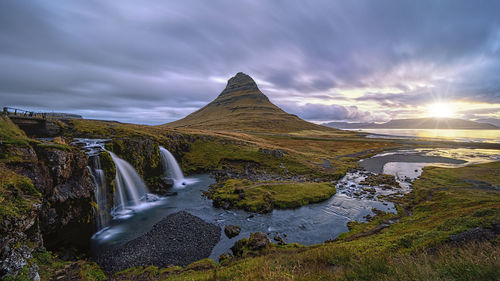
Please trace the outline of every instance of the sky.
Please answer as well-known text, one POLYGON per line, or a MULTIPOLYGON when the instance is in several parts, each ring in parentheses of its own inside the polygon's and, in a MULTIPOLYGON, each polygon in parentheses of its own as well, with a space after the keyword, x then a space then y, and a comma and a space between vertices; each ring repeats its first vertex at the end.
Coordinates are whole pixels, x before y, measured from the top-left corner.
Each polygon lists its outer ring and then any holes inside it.
POLYGON ((161 124, 177 120, 198 109, 217 97, 230 77, 241 71, 251 75, 272 102, 289 112, 311 121, 385 122, 391 119, 424 117, 440 115, 465 119, 500 118, 500 1, 421 0, 337 1, 250 0, 170 1, 94 0, 76 1, 54 0, 1 0, 0 5, 0 105, 43 111, 77 113, 89 118, 146 124, 161 124))

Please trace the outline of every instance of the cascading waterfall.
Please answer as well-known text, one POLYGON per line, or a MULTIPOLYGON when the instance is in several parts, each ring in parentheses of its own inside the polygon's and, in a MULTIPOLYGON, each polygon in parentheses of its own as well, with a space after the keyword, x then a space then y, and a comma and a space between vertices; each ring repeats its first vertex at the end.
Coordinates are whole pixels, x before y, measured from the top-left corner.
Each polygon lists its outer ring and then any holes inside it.
POLYGON ((82 149, 85 151, 89 158, 87 169, 88 169, 95 186, 94 195, 95 193, 95 201, 97 205, 95 212, 96 227, 98 231, 108 226, 110 221, 110 213, 107 202, 106 183, 105 184, 104 172, 101 167, 99 153, 104 150, 104 143, 109 140, 105 139, 76 139, 75 144, 83 144, 82 149))
POLYGON ((175 158, 168 150, 161 146, 158 148, 160 149, 160 153, 165 175, 170 178, 174 181, 174 187, 184 187, 187 183, 187 182, 180 167, 175 158))
POLYGON ((96 226, 98 231, 109 225, 110 213, 108 209, 106 191, 106 187, 104 175, 104 172, 101 167, 100 158, 98 154, 96 155, 89 156, 89 164, 88 168, 95 185, 95 200, 97 204, 96 217, 96 226))
POLYGON ((120 158, 112 152, 108 151, 116 167, 116 173, 115 182, 116 188, 113 215, 120 215, 127 212, 135 207, 139 206, 142 202, 153 201, 159 199, 148 193, 148 189, 135 169, 126 161, 120 158))

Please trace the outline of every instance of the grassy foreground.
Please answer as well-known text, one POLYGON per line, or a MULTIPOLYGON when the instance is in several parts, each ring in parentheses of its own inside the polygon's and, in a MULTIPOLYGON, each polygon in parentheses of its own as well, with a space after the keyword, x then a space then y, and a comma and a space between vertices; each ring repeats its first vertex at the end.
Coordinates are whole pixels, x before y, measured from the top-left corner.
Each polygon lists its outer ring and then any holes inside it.
POLYGON ((414 191, 398 203, 399 214, 380 214, 367 223, 354 224, 351 231, 342 235, 332 242, 310 247, 301 247, 296 245, 274 246, 261 256, 239 259, 220 265, 198 270, 183 270, 173 274, 151 267, 144 269, 137 268, 114 276, 117 280, 142 278, 150 280, 342 280, 497 280, 500 275, 500 255, 498 235, 486 240, 473 236, 462 240, 452 241, 453 235, 467 233, 473 228, 491 231, 499 223, 500 213, 500 193, 496 188, 500 181, 500 176, 497 172, 500 168, 500 162, 496 162, 454 169, 438 168, 426 168, 421 178, 414 182, 414 191), (478 180, 484 184, 479 187, 478 180))

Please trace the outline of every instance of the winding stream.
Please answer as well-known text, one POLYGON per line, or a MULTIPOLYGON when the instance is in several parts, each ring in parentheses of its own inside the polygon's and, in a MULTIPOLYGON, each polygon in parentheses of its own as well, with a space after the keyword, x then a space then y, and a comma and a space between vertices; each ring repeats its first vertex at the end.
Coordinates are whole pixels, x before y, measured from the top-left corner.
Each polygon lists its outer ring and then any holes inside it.
POLYGON ((468 149, 456 150, 449 149, 435 150, 415 150, 395 151, 377 155, 359 163, 368 171, 360 171, 349 173, 337 183, 337 194, 325 202, 303 206, 293 210, 275 210, 267 214, 256 214, 238 210, 225 210, 213 207, 211 201, 202 196, 202 192, 215 182, 207 173, 185 178, 190 184, 181 189, 177 189, 177 196, 162 198, 130 216, 114 218, 108 226, 94 235, 92 239, 93 250, 112 248, 146 233, 155 224, 170 214, 183 210, 221 227, 221 239, 212 252, 210 258, 217 260, 219 255, 228 251, 235 241, 247 237, 253 232, 259 231, 269 234, 270 239, 278 234, 288 243, 294 242, 306 245, 318 244, 333 238, 348 230, 346 223, 352 220, 365 221, 365 215, 373 215, 372 208, 388 212, 396 212, 395 206, 376 197, 393 193, 404 193, 411 190, 411 181, 419 176, 423 167, 429 165, 462 166, 468 164, 500 160, 498 151, 468 149), (360 183, 368 174, 382 172, 392 174, 403 188, 389 189, 376 186, 372 196, 359 196, 361 191, 373 188, 360 183), (231 239, 227 238, 223 232, 224 225, 237 225, 241 227, 241 234, 231 239))

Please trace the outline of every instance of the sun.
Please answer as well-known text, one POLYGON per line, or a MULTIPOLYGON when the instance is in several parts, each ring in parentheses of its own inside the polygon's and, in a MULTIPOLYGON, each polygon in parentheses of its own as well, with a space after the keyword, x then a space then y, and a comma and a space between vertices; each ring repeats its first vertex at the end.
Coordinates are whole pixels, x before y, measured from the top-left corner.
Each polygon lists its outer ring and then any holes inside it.
POLYGON ((454 114, 452 105, 448 103, 433 103, 428 106, 428 114, 430 117, 441 118, 448 118, 453 117, 454 114))

